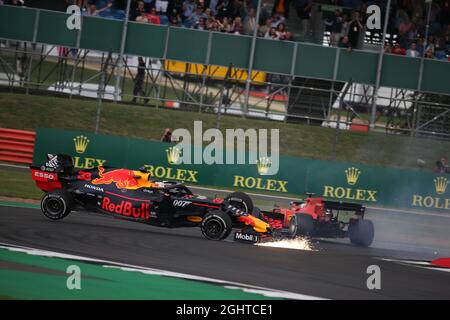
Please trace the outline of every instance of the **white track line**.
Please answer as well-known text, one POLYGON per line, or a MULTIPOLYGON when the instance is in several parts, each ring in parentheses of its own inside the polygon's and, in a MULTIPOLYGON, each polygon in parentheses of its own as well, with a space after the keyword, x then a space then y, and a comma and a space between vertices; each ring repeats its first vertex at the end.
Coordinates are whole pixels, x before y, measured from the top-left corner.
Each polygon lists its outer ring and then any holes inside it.
POLYGON ((7 167, 11 167, 23 169, 29 169, 29 167, 20 165, 8 164, 4 163, 0 163, 0 166, 7 167))
POLYGON ((74 260, 100 263, 106 268, 115 268, 125 271, 140 272, 146 274, 163 276, 179 278, 189 280, 201 281, 210 283, 219 284, 230 289, 238 289, 247 292, 255 293, 263 295, 267 297, 276 298, 284 298, 298 300, 327 300, 324 298, 279 290, 256 286, 242 283, 223 280, 212 278, 181 273, 164 270, 133 265, 124 263, 81 256, 50 251, 10 244, 0 242, 0 248, 6 249, 15 252, 21 252, 33 255, 51 257, 74 260))
POLYGON ((413 267, 417 267, 423 269, 438 271, 445 272, 450 272, 450 268, 443 268, 435 266, 429 262, 428 261, 410 260, 395 259, 385 258, 380 258, 380 260, 397 263, 400 264, 413 267))

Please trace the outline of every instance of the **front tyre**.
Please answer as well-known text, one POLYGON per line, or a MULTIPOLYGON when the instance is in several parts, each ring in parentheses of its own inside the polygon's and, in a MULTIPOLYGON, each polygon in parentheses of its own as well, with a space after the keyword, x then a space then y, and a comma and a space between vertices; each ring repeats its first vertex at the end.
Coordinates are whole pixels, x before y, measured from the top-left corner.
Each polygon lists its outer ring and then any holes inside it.
POLYGON ((203 219, 201 225, 201 230, 204 237, 210 240, 222 240, 228 237, 232 230, 232 221, 229 215, 219 210, 215 210, 207 213, 203 219))
POLYGON ((243 192, 233 192, 228 195, 225 199, 227 201, 232 205, 237 208, 247 213, 252 214, 253 212, 254 207, 252 199, 245 193, 243 192))
POLYGON ((351 224, 348 229, 348 233, 351 243, 360 246, 367 247, 371 245, 373 241, 374 237, 374 226, 372 220, 361 219, 351 224))
POLYGON ((52 220, 59 220, 65 218, 70 212, 72 210, 73 202, 71 195, 66 191, 61 189, 58 189, 47 192, 44 196, 41 201, 41 209, 44 215, 48 218, 52 220))

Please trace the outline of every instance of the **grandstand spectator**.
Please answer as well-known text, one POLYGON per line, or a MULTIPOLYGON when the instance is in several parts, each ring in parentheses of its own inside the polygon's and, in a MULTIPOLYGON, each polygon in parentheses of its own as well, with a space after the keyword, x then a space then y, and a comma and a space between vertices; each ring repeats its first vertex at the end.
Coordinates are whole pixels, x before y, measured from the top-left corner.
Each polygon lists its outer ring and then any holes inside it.
POLYGON ((419 57, 421 56, 420 53, 417 49, 417 45, 416 43, 412 43, 410 46, 410 47, 406 52, 406 56, 411 57, 419 57))
POLYGON ((426 50, 425 54, 425 58, 430 59, 434 59, 435 57, 433 51, 431 47, 430 47, 426 50))
MULTIPOLYGON (((145 3, 142 1, 138 1, 136 6, 131 9, 131 11, 130 20, 135 21, 137 21, 137 18, 142 16, 143 14, 146 15, 147 13, 146 9, 145 8, 145 3)), ((142 20, 142 18, 138 18, 141 20, 142 20)))
POLYGON ((286 38, 286 27, 284 23, 280 23, 277 28, 276 30, 277 38, 281 40, 285 40, 286 38))
POLYGON ((87 8, 88 4, 89 1, 87 0, 74 0, 73 3, 79 7, 82 8, 87 8))
POLYGON ((216 16, 217 12, 217 8, 218 2, 220 0, 210 0, 209 3, 208 9, 209 7, 210 11, 211 9, 212 15, 216 16))
POLYGON ((417 41, 417 43, 416 48, 419 53, 421 57, 423 56, 425 52, 425 48, 424 43, 425 42, 423 37, 419 37, 417 41))
POLYGON ((300 35, 303 40, 304 39, 308 36, 309 36, 310 26, 310 21, 312 5, 313 5, 312 0, 295 0, 295 6, 297 13, 298 16, 300 20, 300 30, 301 28, 300 35))
POLYGON ((221 32, 225 32, 227 33, 231 32, 231 23, 230 25, 228 17, 224 17, 222 21, 219 25, 220 30, 221 32))
POLYGON ((244 34, 249 35, 253 35, 254 31, 258 26, 258 24, 256 20, 256 12, 254 8, 250 8, 247 15, 244 19, 244 34))
POLYGON ((292 33, 293 32, 286 32, 285 40, 288 41, 295 41, 294 37, 292 33))
POLYGON ((215 19, 215 17, 212 12, 212 11, 209 7, 205 7, 204 12, 207 18, 207 20, 209 20, 213 18, 215 19))
POLYGON ((231 31, 230 32, 234 34, 242 34, 244 33, 244 29, 241 18, 239 16, 235 18, 231 27, 231 31))
POLYGON ((289 18, 289 14, 290 0, 275 0, 275 2, 272 11, 272 17, 275 13, 276 14, 284 16, 285 20, 289 18))
POLYGON ((195 25, 194 28, 200 30, 208 30, 206 22, 206 18, 202 17, 201 17, 195 25))
POLYGON ((22 0, 11 0, 8 2, 6 2, 6 4, 14 6, 24 6, 24 1, 22 0))
POLYGON ((147 17, 148 23, 158 25, 162 24, 161 23, 160 17, 158 16, 157 11, 155 7, 153 7, 147 17))
POLYGON ((391 44, 388 42, 386 42, 384 46, 384 53, 390 54, 392 50, 391 44))
POLYGON ((450 173, 450 168, 448 164, 448 159, 446 156, 442 156, 441 159, 436 162, 436 167, 435 171, 438 173, 450 173))
POLYGON ((436 40, 434 36, 433 35, 429 35, 428 39, 429 40, 425 42, 424 50, 426 51, 424 52, 428 52, 430 49, 434 56, 435 49, 435 46, 436 40))
POLYGON ((349 37, 346 35, 342 37, 339 42, 338 47, 343 48, 349 49, 347 50, 350 51, 352 50, 351 42, 350 44, 349 37))
POLYGON ((135 21, 141 23, 148 23, 148 15, 144 12, 142 12, 141 15, 135 18, 135 21))
POLYGON ((197 6, 195 0, 185 0, 183 3, 182 12, 181 19, 182 17, 182 22, 186 24, 186 25, 190 27, 192 25, 191 18, 195 11, 197 6))
POLYGON ((258 37, 264 37, 266 34, 270 29, 272 24, 272 20, 269 18, 264 21, 264 24, 260 25, 258 28, 258 37))
POLYGON ((325 21, 325 23, 330 29, 331 34, 330 41, 330 45, 333 46, 337 46, 342 35, 343 29, 343 19, 341 13, 339 9, 335 11, 335 14, 332 19, 328 20, 325 21))
POLYGON ((237 17, 241 17, 241 19, 245 18, 246 14, 247 16, 247 11, 243 4, 243 0, 233 0, 233 5, 232 12, 231 16, 234 18, 237 17))
POLYGON ((220 25, 218 20, 214 19, 212 20, 210 20, 207 24, 207 26, 208 30, 216 32, 220 32, 221 31, 220 29, 220 25))
POLYGON ((182 25, 181 19, 179 15, 174 16, 174 15, 169 18, 169 25, 173 27, 181 27, 182 25))
POLYGON ((277 40, 278 40, 278 37, 276 28, 273 27, 271 28, 265 33, 264 38, 268 39, 277 40))
POLYGON ((96 16, 100 13, 112 7, 112 2, 108 2, 106 6, 100 9, 97 9, 97 7, 95 1, 90 1, 88 7, 87 11, 84 14, 87 16, 96 16))
POLYGON ((442 0, 441 9, 441 11, 439 17, 439 21, 441 25, 441 29, 445 31, 446 30, 448 30, 448 26, 450 25, 450 0, 442 0))
POLYGON ((151 12, 152 9, 156 7, 156 0, 143 0, 143 1, 145 5, 145 9, 147 12, 151 12))
POLYGON ((404 20, 400 23, 398 30, 398 42, 399 40, 401 46, 404 48, 408 47, 409 43, 411 39, 411 33, 413 33, 414 35, 415 28, 414 24, 411 21, 407 15, 404 20))
POLYGON ((354 11, 352 15, 352 18, 349 24, 348 37, 350 44, 351 48, 359 48, 358 43, 359 43, 360 35, 364 28, 361 22, 361 17, 359 12, 358 11, 354 11))
POLYGON ((204 13, 204 8, 202 5, 198 5, 195 10, 192 14, 189 20, 193 27, 195 27, 199 24, 200 20, 200 19, 204 19, 206 23, 206 21, 208 17, 207 14, 204 13))
POLYGON ((394 46, 394 47, 391 51, 392 54, 399 55, 406 55, 406 51, 405 49, 401 47, 399 43, 396 43, 394 46))
POLYGON ((176 17, 181 15, 183 11, 183 0, 170 0, 168 3, 167 11, 167 15, 170 21, 171 19, 172 21, 172 17, 176 17))
POLYGON ((271 24, 270 26, 274 28, 277 28, 280 23, 284 23, 285 21, 284 17, 283 17, 278 14, 276 14, 272 16, 271 20, 271 24))
POLYGON ((228 18, 232 18, 232 15, 234 11, 233 5, 233 1, 231 0, 219 0, 218 4, 216 8, 217 12, 217 17, 221 20, 226 17, 228 18))

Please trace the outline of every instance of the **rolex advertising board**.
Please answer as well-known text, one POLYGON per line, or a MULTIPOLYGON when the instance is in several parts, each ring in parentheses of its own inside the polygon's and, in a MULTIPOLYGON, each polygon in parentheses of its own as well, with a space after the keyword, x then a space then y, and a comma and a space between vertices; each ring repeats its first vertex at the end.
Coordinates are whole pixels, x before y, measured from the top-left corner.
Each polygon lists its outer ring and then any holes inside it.
POLYGON ((33 164, 39 165, 45 162, 47 153, 64 153, 72 156, 75 168, 86 169, 100 166, 136 169, 145 166, 154 179, 183 181, 188 184, 246 190, 250 192, 275 192, 279 194, 304 196, 308 192, 330 199, 374 205, 405 208, 428 209, 450 211, 450 190, 448 177, 430 172, 397 169, 359 164, 316 160, 284 156, 280 156, 278 173, 274 175, 264 175, 271 163, 260 159, 254 163, 238 164, 188 164, 180 163, 181 151, 175 145, 156 141, 54 129, 38 129, 37 133, 33 164))

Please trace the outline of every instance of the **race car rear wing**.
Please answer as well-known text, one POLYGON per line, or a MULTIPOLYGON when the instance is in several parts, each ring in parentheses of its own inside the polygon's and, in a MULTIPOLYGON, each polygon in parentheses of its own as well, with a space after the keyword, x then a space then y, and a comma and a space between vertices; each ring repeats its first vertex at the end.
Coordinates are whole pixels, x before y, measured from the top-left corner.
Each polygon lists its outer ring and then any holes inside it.
POLYGON ((324 203, 326 209, 336 210, 343 211, 354 211, 356 215, 357 214, 360 215, 364 215, 365 211, 366 208, 361 204, 351 203, 342 202, 338 201, 329 201, 325 200, 324 203))
POLYGON ((47 154, 47 161, 40 166, 30 166, 32 179, 34 180, 39 188, 44 191, 48 191, 62 187, 62 180, 66 177, 72 175, 74 171, 74 167, 71 156, 60 154, 55 155, 51 154, 47 154))

